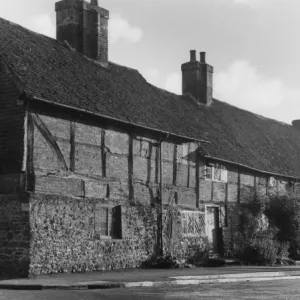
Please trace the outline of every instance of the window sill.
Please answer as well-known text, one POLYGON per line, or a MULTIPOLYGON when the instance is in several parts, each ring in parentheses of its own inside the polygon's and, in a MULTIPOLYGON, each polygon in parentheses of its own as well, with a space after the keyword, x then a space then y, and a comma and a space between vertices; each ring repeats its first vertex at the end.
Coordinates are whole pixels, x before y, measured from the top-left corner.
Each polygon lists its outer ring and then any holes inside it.
POLYGON ((102 240, 112 240, 112 237, 108 236, 103 236, 99 235, 99 238, 102 240))
POLYGON ((229 181, 225 181, 215 180, 205 178, 206 181, 209 181, 221 183, 226 183, 229 181))
POLYGON ((113 241, 122 241, 125 239, 112 237, 110 236, 105 236, 98 234, 97 233, 96 239, 98 240, 113 241))

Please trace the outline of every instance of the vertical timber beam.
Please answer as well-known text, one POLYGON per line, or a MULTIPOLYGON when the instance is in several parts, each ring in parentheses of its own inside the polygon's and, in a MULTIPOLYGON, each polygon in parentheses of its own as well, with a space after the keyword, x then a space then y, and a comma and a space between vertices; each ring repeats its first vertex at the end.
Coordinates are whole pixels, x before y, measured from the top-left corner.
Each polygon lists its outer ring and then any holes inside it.
POLYGON ((70 171, 74 172, 75 170, 75 138, 76 126, 74 122, 70 122, 70 171))
POLYGON ((178 148, 176 144, 174 144, 174 148, 173 161, 173 185, 176 186, 177 184, 177 156, 178 148))
POLYGON ((128 165, 128 177, 129 195, 129 200, 133 200, 134 198, 134 193, 133 176, 133 137, 130 133, 129 135, 129 140, 128 165))
POLYGON ((29 112, 28 114, 27 121, 27 152, 26 173, 26 191, 34 191, 35 182, 34 175, 34 125, 32 116, 29 112))
POLYGON ((102 129, 101 134, 101 152, 102 168, 102 177, 106 177, 106 161, 107 155, 106 155, 105 138, 105 131, 106 130, 102 129))
POLYGON ((187 175, 187 187, 190 187, 190 183, 191 179, 190 181, 191 171, 191 166, 189 157, 190 149, 190 143, 188 143, 187 148, 187 166, 188 170, 187 175))
POLYGON ((24 126, 24 144, 23 148, 24 150, 23 155, 22 170, 25 174, 26 173, 27 163, 28 144, 27 136, 28 134, 28 114, 29 116, 28 107, 28 103, 25 103, 25 109, 24 126))
POLYGON ((196 178, 196 208, 199 208, 200 206, 200 181, 199 177, 200 175, 200 171, 199 167, 200 169, 199 156, 197 152, 196 159, 196 170, 195 174, 196 178))
POLYGON ((224 216, 225 221, 224 224, 225 222, 224 226, 227 227, 228 227, 228 182, 226 182, 225 185, 225 218, 224 216))
POLYGON ((160 195, 159 200, 158 219, 158 223, 157 221, 158 227, 158 252, 159 256, 162 256, 163 254, 163 226, 162 222, 163 204, 163 178, 162 176, 163 172, 162 167, 163 169, 162 146, 162 142, 160 142, 159 145, 159 161, 160 181, 159 185, 160 195))
POLYGON ((159 155, 159 147, 156 146, 159 144, 156 144, 155 163, 155 183, 159 183, 159 158, 160 160, 159 155))
POLYGON ((257 177, 258 176, 254 175, 254 198, 258 197, 257 196, 257 177))
POLYGON ((241 196, 241 173, 239 167, 238 169, 238 179, 237 186, 238 184, 237 197, 237 201, 239 205, 241 202, 241 198, 240 200, 241 196))

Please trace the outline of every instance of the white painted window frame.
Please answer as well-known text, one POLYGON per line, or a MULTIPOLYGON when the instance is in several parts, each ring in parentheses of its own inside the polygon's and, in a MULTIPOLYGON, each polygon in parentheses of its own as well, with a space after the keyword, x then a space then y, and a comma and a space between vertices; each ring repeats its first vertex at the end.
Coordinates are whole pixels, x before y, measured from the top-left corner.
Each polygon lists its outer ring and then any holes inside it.
POLYGON ((212 163, 208 165, 205 165, 204 176, 205 180, 207 180, 217 182, 221 182, 225 183, 228 182, 228 172, 227 168, 223 165, 219 164, 212 164, 212 163), (224 179, 222 180, 218 180, 214 178, 215 171, 216 165, 220 166, 221 168, 221 179, 224 175, 224 179), (211 178, 208 178, 207 175, 207 168, 210 167, 211 169, 211 178))

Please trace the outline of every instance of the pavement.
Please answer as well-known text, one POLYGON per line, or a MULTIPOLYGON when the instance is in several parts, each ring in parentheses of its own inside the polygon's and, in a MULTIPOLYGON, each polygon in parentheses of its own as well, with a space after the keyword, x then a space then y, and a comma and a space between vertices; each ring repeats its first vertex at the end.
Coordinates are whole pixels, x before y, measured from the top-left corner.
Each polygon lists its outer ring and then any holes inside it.
POLYGON ((80 273, 68 273, 39 276, 35 278, 27 279, 12 279, 0 280, 0 289, 25 290, 64 289, 80 290, 93 289, 122 288, 164 286, 198 284, 226 283, 243 281, 245 282, 279 280, 290 279, 300 279, 300 266, 276 267, 234 266, 208 268, 200 267, 184 269, 131 269, 111 271, 80 273))

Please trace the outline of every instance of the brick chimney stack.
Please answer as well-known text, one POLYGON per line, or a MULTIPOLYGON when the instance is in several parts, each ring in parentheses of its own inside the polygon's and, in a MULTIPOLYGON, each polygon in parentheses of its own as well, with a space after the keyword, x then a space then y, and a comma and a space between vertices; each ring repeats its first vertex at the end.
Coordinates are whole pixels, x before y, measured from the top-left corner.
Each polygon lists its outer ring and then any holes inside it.
POLYGON ((206 52, 200 52, 200 63, 196 58, 196 51, 191 49, 190 54, 190 61, 186 63, 182 64, 181 68, 182 72, 182 94, 188 94, 193 97, 198 104, 203 104, 208 106, 212 103, 213 91, 213 67, 206 63, 206 52))
POLYGON ((98 6, 98 0, 91 0, 91 3, 81 0, 63 0, 55 3, 55 8, 57 15, 57 40, 62 41, 66 41, 77 51, 82 53, 90 58, 98 61, 106 67, 108 64, 108 26, 109 12, 106 10, 98 6))
POLYGON ((297 120, 293 120, 292 123, 293 127, 297 128, 296 129, 300 130, 300 121, 298 118, 297 120))

